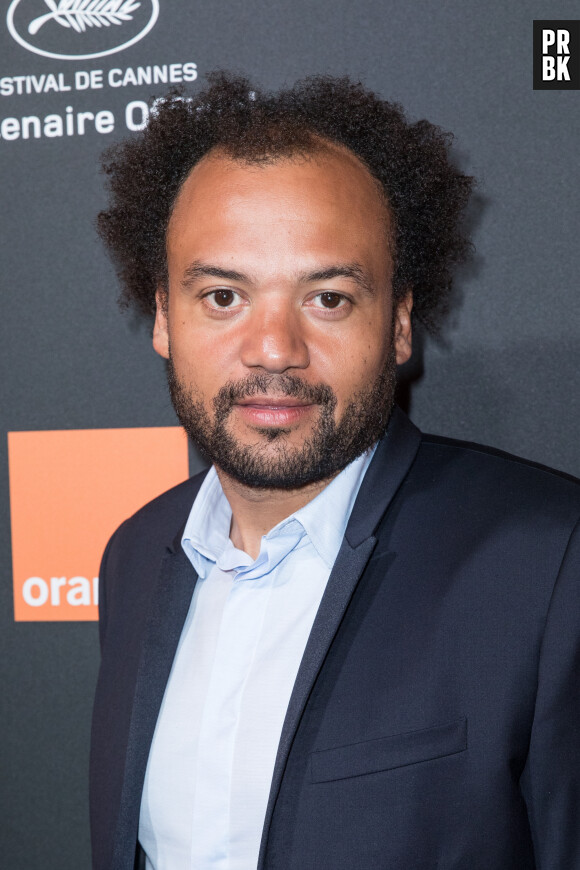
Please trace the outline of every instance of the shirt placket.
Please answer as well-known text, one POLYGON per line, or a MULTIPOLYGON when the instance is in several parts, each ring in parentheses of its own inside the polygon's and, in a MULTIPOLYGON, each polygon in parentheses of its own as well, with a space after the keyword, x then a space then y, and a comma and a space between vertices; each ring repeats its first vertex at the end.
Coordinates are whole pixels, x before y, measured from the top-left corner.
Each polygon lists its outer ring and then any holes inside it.
POLYGON ((272 585, 272 576, 268 576, 250 580, 238 579, 233 581, 222 616, 214 661, 202 717, 198 747, 192 837, 191 868, 211 868, 215 870, 230 870, 229 854, 232 782, 237 734, 244 691, 259 642, 272 585))

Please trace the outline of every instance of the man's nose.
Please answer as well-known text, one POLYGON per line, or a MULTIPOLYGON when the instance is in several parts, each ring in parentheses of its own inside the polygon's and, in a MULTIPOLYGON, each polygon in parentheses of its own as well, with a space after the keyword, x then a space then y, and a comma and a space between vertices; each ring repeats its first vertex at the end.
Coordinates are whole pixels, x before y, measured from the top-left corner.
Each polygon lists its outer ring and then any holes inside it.
POLYGON ((291 368, 303 369, 309 365, 309 353, 303 330, 300 314, 289 306, 277 306, 261 309, 256 309, 248 319, 242 346, 241 361, 248 368, 261 368, 270 373, 281 373, 291 368))

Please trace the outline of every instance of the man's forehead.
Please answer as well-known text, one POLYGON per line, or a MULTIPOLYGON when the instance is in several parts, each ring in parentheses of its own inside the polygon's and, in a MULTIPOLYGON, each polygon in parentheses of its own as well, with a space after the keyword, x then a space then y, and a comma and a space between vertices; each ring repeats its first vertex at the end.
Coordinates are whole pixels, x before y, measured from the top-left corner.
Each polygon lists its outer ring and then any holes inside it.
POLYGON ((380 181, 374 177, 367 166, 355 153, 345 146, 319 137, 313 137, 311 144, 308 148, 273 154, 249 156, 239 156, 219 146, 206 153, 190 170, 180 187, 175 201, 177 202, 185 189, 195 187, 201 181, 219 184, 220 179, 225 180, 233 174, 240 171, 247 173, 250 189, 252 176, 258 181, 265 172, 272 178, 288 167, 304 168, 312 172, 324 172, 332 169, 337 176, 358 176, 358 182, 373 190, 388 210, 388 206, 384 188, 380 181))
POLYGON ((168 273, 183 286, 193 286, 210 276, 256 286, 300 287, 312 282, 349 280, 366 294, 378 287, 391 287, 393 267, 391 223, 382 193, 377 192, 374 180, 358 159, 342 149, 332 148, 314 155, 286 157, 262 165, 238 160, 222 152, 216 152, 197 165, 185 182, 173 213, 167 233, 168 273))

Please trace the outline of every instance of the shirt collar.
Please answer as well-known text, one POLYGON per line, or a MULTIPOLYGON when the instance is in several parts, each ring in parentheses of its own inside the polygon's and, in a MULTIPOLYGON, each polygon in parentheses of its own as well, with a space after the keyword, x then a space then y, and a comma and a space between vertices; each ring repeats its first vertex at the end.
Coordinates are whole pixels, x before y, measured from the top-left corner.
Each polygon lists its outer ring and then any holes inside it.
POLYGON ((362 481, 376 449, 375 445, 344 468, 315 498, 279 524, 276 528, 282 527, 294 518, 301 524, 313 545, 330 570, 333 566, 342 542, 347 524, 362 481))
POLYGON ((256 560, 234 547, 229 537, 232 512, 221 486, 215 467, 211 467, 195 499, 182 536, 182 547, 200 578, 204 579, 216 563, 223 571, 233 571, 235 576, 253 579, 270 572, 293 550, 298 546, 306 535, 330 571, 341 546, 348 520, 361 484, 377 445, 374 446, 348 465, 310 502, 282 521, 263 537, 260 553, 256 560))

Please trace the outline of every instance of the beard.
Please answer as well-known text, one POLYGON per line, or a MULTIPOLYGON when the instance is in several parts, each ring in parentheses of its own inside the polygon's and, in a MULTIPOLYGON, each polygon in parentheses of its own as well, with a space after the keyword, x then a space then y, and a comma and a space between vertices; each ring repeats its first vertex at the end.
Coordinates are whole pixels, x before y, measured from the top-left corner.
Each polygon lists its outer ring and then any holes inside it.
POLYGON ((197 399, 194 390, 179 379, 170 355, 168 362, 168 383, 172 403, 181 425, 209 462, 243 485, 258 489, 295 489, 333 477, 384 435, 394 402, 396 364, 394 347, 392 345, 382 370, 367 388, 352 396, 340 419, 335 421, 336 395, 327 384, 310 385, 295 375, 255 373, 239 380, 226 383, 213 399, 213 421, 208 413, 201 399, 197 399), (235 438, 228 429, 228 418, 236 402, 247 397, 268 394, 292 397, 320 407, 319 416, 308 437, 298 447, 288 442, 290 430, 278 427, 255 427, 260 440, 257 444, 244 444, 235 438))

